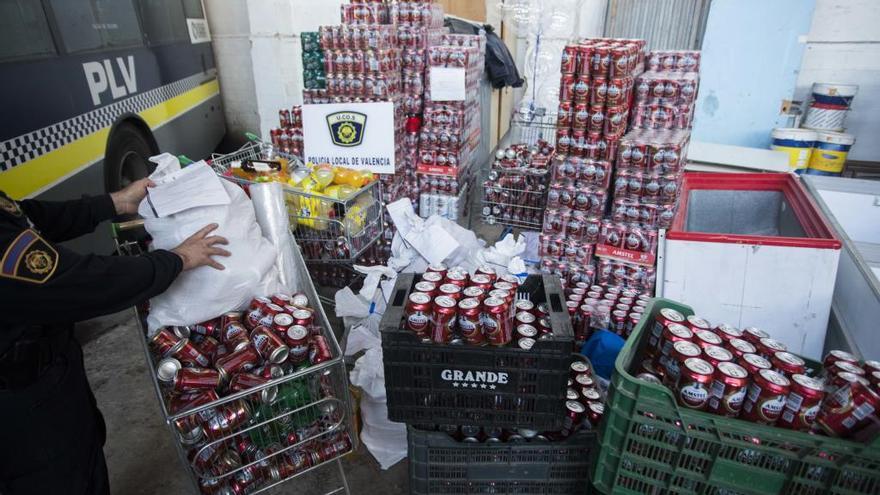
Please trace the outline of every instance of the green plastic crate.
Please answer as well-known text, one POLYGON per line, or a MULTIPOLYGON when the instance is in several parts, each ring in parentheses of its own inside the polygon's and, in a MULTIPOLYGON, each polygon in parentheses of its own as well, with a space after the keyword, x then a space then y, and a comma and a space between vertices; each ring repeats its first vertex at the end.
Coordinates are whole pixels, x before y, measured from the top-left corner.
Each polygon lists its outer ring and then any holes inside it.
MULTIPOLYGON (((599 448, 593 478, 596 488, 607 494, 684 493, 730 495, 803 494, 880 494, 880 438, 869 444, 786 430, 678 407, 672 393, 665 387, 635 379, 630 371, 636 368, 656 313, 662 308, 671 307, 687 315, 694 314, 692 308, 658 297, 645 310, 648 314, 635 329, 617 358, 599 436, 599 448)), ((808 360, 808 367, 818 370, 819 364, 808 360)))

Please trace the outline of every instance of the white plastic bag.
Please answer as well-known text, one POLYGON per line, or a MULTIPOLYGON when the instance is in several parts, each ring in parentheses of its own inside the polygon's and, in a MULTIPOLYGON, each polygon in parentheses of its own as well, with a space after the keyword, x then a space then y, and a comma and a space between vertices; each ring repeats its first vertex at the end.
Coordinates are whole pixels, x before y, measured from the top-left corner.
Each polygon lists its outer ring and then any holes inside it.
POLYGON ((354 368, 350 374, 350 379, 352 384, 361 388, 364 392, 361 398, 360 404, 363 427, 361 433, 361 440, 383 469, 387 469, 406 457, 407 451, 406 424, 391 422, 387 416, 387 408, 381 346, 368 349, 355 363, 354 368))
MULTIPOLYGON (((173 249, 206 225, 216 223, 219 227, 209 235, 224 236, 230 243, 225 247, 232 256, 217 258, 226 270, 204 266, 181 273, 165 292, 151 299, 148 326, 151 334, 163 326, 191 325, 214 317, 227 311, 242 310, 253 297, 277 292, 279 286, 277 274, 274 270, 276 252, 271 243, 262 237, 262 233, 256 221, 254 208, 250 200, 241 188, 225 180, 220 180, 231 201, 226 205, 202 206, 192 208, 164 217, 156 218, 146 198, 139 206, 139 212, 145 219, 145 227, 153 239, 153 247, 157 249, 173 249)), ((157 174, 167 173, 172 167, 157 170, 157 174)))

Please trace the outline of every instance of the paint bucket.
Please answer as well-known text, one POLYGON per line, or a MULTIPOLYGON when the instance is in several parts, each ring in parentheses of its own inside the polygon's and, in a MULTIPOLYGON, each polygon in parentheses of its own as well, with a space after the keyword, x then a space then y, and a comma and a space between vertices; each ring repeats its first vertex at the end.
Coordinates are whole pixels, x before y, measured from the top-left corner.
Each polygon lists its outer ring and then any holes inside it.
POLYGON ((854 97, 858 91, 858 85, 852 84, 826 83, 814 83, 812 87, 812 99, 806 113, 805 120, 801 127, 817 130, 824 130, 840 132, 845 130, 844 123, 847 112, 854 97))
POLYGON ((792 171, 801 173, 807 168, 812 150, 817 137, 817 132, 812 130, 793 128, 777 128, 772 130, 771 134, 772 142, 770 147, 772 150, 783 151, 789 155, 789 165, 792 171))
POLYGON ((848 153, 855 140, 854 136, 844 133, 825 131, 818 131, 816 143, 811 155, 808 167, 807 174, 816 175, 840 175, 844 167, 848 153))

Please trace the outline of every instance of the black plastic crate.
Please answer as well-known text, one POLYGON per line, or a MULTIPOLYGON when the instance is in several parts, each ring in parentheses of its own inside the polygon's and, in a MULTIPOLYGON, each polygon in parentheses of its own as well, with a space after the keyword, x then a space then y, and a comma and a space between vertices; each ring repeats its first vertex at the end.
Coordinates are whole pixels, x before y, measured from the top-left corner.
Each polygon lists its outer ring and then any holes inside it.
POLYGON ((445 433, 419 430, 409 426, 408 431, 408 453, 410 476, 410 493, 414 495, 481 494, 516 495, 586 495, 592 491, 589 479, 590 467, 590 456, 595 448, 595 431, 582 431, 560 442, 490 443, 464 443, 455 441, 445 433))
POLYGON ((447 424, 504 427, 518 427, 547 431, 561 429, 564 416, 564 401, 573 344, 573 334, 558 277, 550 275, 530 275, 518 290, 528 294, 534 304, 548 302, 553 338, 538 341, 530 351, 514 347, 485 347, 424 343, 415 335, 403 327, 404 307, 419 275, 400 273, 389 305, 381 322, 382 343, 389 419, 414 424, 447 424), (473 380, 455 381, 456 371, 466 378, 469 371, 473 380), (496 380, 489 373, 506 373, 505 380, 496 380))

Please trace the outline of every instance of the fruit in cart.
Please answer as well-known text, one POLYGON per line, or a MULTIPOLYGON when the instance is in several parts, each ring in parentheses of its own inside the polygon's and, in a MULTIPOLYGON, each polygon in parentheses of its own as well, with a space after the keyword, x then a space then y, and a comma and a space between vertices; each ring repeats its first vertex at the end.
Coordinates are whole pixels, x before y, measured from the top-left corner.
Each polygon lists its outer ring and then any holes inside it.
POLYGON ((320 187, 320 191, 324 189, 334 182, 335 171, 329 164, 321 164, 314 167, 311 176, 320 187))

